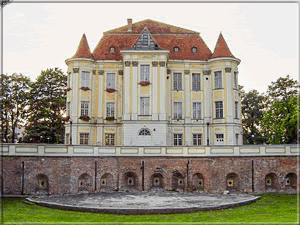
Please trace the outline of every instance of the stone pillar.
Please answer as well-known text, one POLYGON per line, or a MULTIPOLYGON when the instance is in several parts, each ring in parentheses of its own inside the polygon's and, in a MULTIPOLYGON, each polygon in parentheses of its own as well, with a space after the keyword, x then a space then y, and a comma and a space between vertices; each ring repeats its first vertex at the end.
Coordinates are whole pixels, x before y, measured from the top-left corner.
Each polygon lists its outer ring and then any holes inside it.
POLYGON ((132 93, 132 120, 137 120, 138 111, 137 106, 137 97, 138 99, 137 90, 137 82, 138 82, 137 78, 138 74, 137 76, 138 61, 134 61, 132 62, 133 70, 133 77, 132 75, 133 83, 133 87, 131 91, 132 93))
MULTIPOLYGON (((165 73, 165 66, 166 62, 162 61, 160 63, 159 61, 160 71, 160 109, 159 120, 166 120, 166 110, 165 112, 166 104, 166 90, 165 73)), ((167 92, 167 97, 169 94, 169 92, 167 92)), ((168 87, 167 90, 168 91, 169 91, 168 87)), ((168 102, 167 104, 169 104, 168 102)))
POLYGON ((124 114, 123 120, 130 120, 129 108, 130 92, 130 66, 131 62, 129 61, 125 61, 124 81, 124 87, 125 91, 124 100, 125 105, 124 114))
POLYGON ((184 72, 185 76, 185 100, 184 98, 185 104, 185 123, 191 123, 190 102, 190 93, 189 82, 190 72, 189 70, 185 70, 184 72))
POLYGON ((118 91, 119 89, 118 96, 119 96, 118 99, 118 103, 115 104, 118 104, 118 108, 117 110, 116 108, 116 113, 118 109, 118 118, 120 120, 122 120, 122 115, 123 117, 122 113, 123 95, 123 70, 119 70, 118 73, 119 74, 118 79, 119 79, 118 84, 119 82, 118 91))
POLYGON ((102 127, 97 127, 97 145, 103 145, 102 140, 102 135, 103 137, 102 131, 102 127))
POLYGON ((158 120, 158 116, 157 105, 158 107, 157 101, 158 99, 157 90, 158 92, 157 87, 157 69, 158 63, 157 61, 153 61, 152 63, 153 73, 152 75, 153 79, 152 83, 153 93, 152 98, 153 96, 152 115, 152 120, 158 120))
POLYGON ((211 108, 213 103, 212 101, 211 88, 211 70, 205 70, 203 71, 204 77, 204 85, 205 89, 204 94, 204 103, 203 105, 205 106, 204 115, 204 131, 203 133, 205 134, 203 138, 204 140, 204 144, 207 145, 207 139, 209 139, 209 145, 212 145, 214 140, 213 141, 212 130, 212 121, 213 113, 211 108), (210 124, 207 130, 207 123, 211 123, 210 124))
POLYGON ((98 73, 99 74, 98 81, 98 123, 102 123, 103 119, 101 118, 103 117, 102 112, 103 108, 102 110, 103 104, 102 100, 103 96, 103 78, 104 70, 99 70, 98 73))
POLYGON ((226 112, 224 112, 227 118, 227 123, 233 123, 233 113, 232 96, 232 91, 233 93, 232 85, 231 72, 231 68, 225 68, 226 76, 226 87, 224 88, 228 89, 226 91, 227 97, 225 101, 227 102, 227 108, 226 112))

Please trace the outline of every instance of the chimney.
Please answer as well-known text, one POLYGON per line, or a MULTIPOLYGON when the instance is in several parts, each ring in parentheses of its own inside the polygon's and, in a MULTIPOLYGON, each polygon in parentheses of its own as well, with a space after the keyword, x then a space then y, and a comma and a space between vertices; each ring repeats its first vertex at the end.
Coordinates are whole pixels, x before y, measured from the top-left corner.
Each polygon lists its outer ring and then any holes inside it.
POLYGON ((132 32, 132 19, 130 18, 127 19, 128 25, 128 32, 132 32))

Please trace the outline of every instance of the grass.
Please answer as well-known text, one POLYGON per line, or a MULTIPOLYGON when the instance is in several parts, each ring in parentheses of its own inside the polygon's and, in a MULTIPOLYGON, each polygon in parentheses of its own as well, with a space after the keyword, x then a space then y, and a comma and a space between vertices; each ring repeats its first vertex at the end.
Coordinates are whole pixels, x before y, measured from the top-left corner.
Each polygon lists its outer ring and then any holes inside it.
POLYGON ((23 203, 24 198, 3 198, 3 214, 4 224, 15 224, 15 222, 31 224, 34 222, 54 222, 51 224, 58 224, 62 222, 71 222, 68 224, 82 224, 85 222, 102 222, 101 224, 105 224, 104 222, 110 222, 110 224, 126 224, 125 222, 136 222, 136 224, 159 224, 159 222, 164 222, 164 224, 170 224, 173 222, 177 222, 177 224, 187 224, 187 222, 194 222, 211 223, 218 222, 231 224, 234 222, 242 223, 249 222, 254 222, 258 223, 265 222, 280 222, 293 223, 295 224, 297 220, 297 195, 278 195, 266 194, 261 196, 262 199, 248 205, 228 209, 213 211, 199 211, 191 213, 175 214, 162 214, 140 215, 133 215, 111 214, 71 211, 59 210, 35 205, 31 205, 23 203), (118 222, 123 222, 125 223, 116 223, 118 222))

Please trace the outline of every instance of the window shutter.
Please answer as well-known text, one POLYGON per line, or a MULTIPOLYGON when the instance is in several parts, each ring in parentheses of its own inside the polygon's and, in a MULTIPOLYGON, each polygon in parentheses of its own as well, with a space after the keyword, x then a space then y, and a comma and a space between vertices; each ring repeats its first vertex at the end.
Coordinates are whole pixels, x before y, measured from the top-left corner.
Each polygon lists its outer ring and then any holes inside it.
POLYGON ((182 90, 182 78, 181 74, 178 74, 178 90, 182 90))
POLYGON ((193 103, 193 118, 196 119, 196 103, 193 103))
POLYGON ((150 111, 149 113, 150 110, 149 103, 149 98, 145 98, 146 102, 145 100, 145 115, 150 115, 150 111))
POLYGON ((114 88, 115 90, 115 74, 112 74, 111 77, 111 88, 114 88))
POLYGON ((177 87, 177 73, 174 73, 173 76, 173 89, 175 90, 179 89, 177 87))
POLYGON ((178 115, 181 120, 182 118, 182 103, 181 102, 177 104, 179 104, 179 110, 178 115))

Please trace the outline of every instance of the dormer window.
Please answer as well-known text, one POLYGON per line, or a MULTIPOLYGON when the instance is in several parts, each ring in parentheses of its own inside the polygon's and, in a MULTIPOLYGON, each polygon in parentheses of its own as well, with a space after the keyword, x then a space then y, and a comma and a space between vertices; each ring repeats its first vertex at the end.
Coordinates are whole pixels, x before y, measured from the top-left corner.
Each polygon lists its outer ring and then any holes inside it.
POLYGON ((179 47, 175 46, 173 50, 174 50, 175 53, 179 52, 179 47))
POLYGON ((113 47, 110 47, 110 53, 115 53, 115 47, 111 46, 113 47))
POLYGON ((192 53, 197 53, 197 47, 192 47, 192 53))

